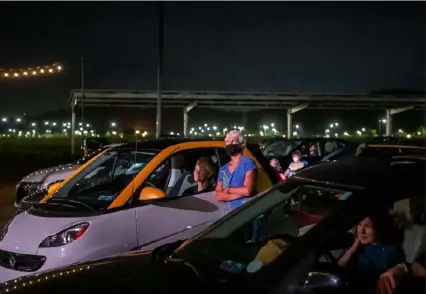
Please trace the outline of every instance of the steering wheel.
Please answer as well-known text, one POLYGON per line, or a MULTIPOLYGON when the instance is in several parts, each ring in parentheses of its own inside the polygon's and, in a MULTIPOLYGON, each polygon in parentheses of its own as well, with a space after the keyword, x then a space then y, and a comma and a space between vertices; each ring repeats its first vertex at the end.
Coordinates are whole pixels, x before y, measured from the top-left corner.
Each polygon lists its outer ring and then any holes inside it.
POLYGON ((153 184, 150 180, 146 180, 148 181, 145 181, 144 186, 155 188, 157 188, 154 183, 153 184))

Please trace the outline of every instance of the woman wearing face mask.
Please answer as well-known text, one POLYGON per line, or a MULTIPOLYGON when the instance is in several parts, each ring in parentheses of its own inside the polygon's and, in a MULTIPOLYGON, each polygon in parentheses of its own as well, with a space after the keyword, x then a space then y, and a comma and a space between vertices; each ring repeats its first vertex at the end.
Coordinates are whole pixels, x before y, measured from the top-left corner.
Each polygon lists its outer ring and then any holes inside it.
POLYGON ((195 166, 193 173, 194 180, 198 185, 185 190, 182 196, 188 196, 203 193, 209 192, 214 190, 214 174, 215 166, 211 159, 205 157, 201 157, 203 158, 198 159, 195 166))
POLYGON ((225 139, 226 150, 231 159, 229 162, 220 168, 218 176, 218 182, 216 188, 216 200, 225 202, 227 207, 227 213, 237 208, 247 201, 254 193, 254 179, 256 167, 254 161, 242 154, 245 145, 244 138, 239 131, 233 130, 228 133, 225 139))
POLYGON ((297 171, 302 169, 307 166, 308 166, 308 162, 304 160, 302 160, 302 155, 300 151, 296 151, 292 153, 293 161, 289 166, 287 170, 285 171, 284 176, 286 178, 287 178, 294 175, 296 172, 297 171))
POLYGON ((398 265, 400 266, 402 271, 406 271, 405 260, 405 255, 403 250, 397 246, 392 245, 392 239, 394 232, 393 219, 385 212, 381 212, 366 218, 359 223, 356 228, 356 238, 354 243, 351 247, 340 259, 338 263, 341 267, 345 267, 348 271, 349 277, 353 278, 353 285, 363 285, 369 290, 375 290, 380 276, 388 270, 398 265))

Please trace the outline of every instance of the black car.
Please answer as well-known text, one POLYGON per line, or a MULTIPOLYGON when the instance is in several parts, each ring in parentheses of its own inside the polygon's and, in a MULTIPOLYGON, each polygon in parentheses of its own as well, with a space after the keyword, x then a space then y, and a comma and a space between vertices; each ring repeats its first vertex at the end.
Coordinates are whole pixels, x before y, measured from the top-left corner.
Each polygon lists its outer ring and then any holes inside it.
MULTIPOLYGON (((395 200, 423 198, 425 185, 424 158, 410 161, 388 160, 365 157, 356 157, 319 165, 303 171, 283 184, 279 184, 255 198, 217 222, 205 231, 191 239, 161 246, 153 251, 145 252, 137 251, 119 256, 85 263, 21 278, 3 284, 0 288, 1 293, 129 293, 162 293, 166 291, 194 293, 290 293, 290 288, 297 285, 314 293, 350 293, 359 286, 336 264, 340 255, 353 244, 354 237, 350 231, 358 222, 377 210, 392 208, 395 200), (253 225, 262 218, 261 229, 254 234, 253 225), (268 251, 269 246, 274 246, 273 251, 268 251), (277 253, 271 258, 271 252, 277 253)), ((9 262, 6 256, 1 256, 0 263, 9 262)), ((422 246, 409 241, 407 246, 422 246)))
POLYGON ((335 160, 334 156, 339 159, 352 153, 355 154, 356 149, 356 145, 350 143, 342 139, 336 138, 301 138, 299 139, 284 139, 278 140, 265 147, 262 152, 267 159, 277 158, 280 162, 282 167, 285 168, 292 162, 292 153, 296 151, 300 151, 304 160, 308 162, 310 166, 323 160, 326 161, 335 160))

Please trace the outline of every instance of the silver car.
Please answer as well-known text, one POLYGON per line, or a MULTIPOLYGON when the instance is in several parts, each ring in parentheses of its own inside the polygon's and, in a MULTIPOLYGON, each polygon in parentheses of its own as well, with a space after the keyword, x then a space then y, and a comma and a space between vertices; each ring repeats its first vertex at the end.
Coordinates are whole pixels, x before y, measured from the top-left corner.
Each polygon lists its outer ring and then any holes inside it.
MULTIPOLYGON (((22 200, 28 196, 32 195, 39 194, 39 192, 47 190, 52 184, 61 182, 67 177, 92 158, 100 152, 112 147, 121 145, 119 144, 113 144, 105 146, 101 149, 94 152, 80 159, 73 163, 60 165, 41 169, 35 171, 25 176, 21 180, 17 185, 15 191, 15 207, 19 207, 22 200)), ((34 203, 34 200, 27 199, 27 207, 29 203, 34 203)))

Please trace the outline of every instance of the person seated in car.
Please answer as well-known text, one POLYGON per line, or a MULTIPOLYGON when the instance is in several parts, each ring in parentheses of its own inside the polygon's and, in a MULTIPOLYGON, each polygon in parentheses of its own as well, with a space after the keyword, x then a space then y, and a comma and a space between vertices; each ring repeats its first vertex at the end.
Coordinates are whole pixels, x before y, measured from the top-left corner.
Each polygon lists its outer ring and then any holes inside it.
POLYGON ((214 190, 214 177, 215 165, 210 158, 204 157, 198 159, 195 166, 193 173, 194 180, 198 185, 185 190, 182 196, 188 196, 202 193, 209 192, 214 190))
POLYGON ((393 245, 392 239, 394 234, 394 227, 393 220, 387 212, 384 211, 370 216, 361 221, 356 228, 356 237, 354 242, 350 249, 340 258, 338 262, 339 266, 344 267, 348 270, 349 277, 356 279, 360 279, 360 283, 369 287, 375 287, 380 275, 398 264, 405 262, 405 256, 404 252, 400 247, 393 245))
POLYGON ((277 176, 278 180, 283 181, 285 181, 284 171, 283 173, 281 166, 281 165, 278 159, 274 158, 272 158, 269 162, 271 167, 272 167, 275 172, 277 176))
POLYGON ((308 166, 308 162, 304 160, 302 160, 302 154, 300 151, 296 151, 292 153, 293 160, 292 164, 291 162, 287 170, 285 171, 284 176, 286 178, 287 178, 294 175, 296 172, 308 166))
POLYGON ((254 189, 256 165, 253 160, 246 156, 242 155, 245 145, 245 140, 241 133, 236 130, 232 130, 225 136, 226 151, 231 159, 228 163, 221 167, 219 171, 216 189, 216 200, 221 201, 226 203, 227 213, 239 207, 250 199, 250 197, 254 195, 254 189))

